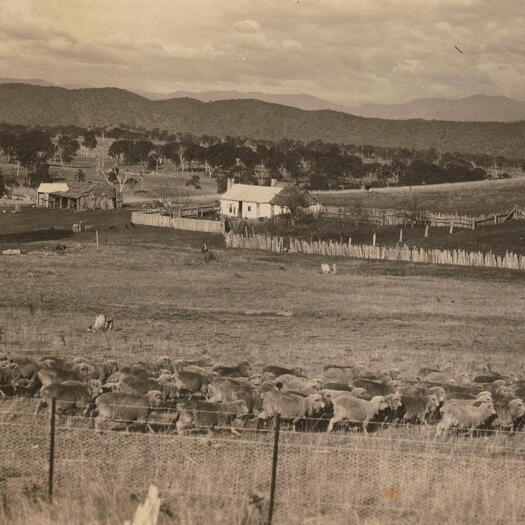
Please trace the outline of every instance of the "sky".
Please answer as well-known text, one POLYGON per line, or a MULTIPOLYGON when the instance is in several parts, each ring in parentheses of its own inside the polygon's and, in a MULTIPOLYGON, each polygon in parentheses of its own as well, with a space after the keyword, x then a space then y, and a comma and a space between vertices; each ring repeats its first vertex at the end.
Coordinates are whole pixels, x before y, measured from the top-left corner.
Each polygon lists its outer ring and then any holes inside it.
POLYGON ((178 90, 202 91, 213 90, 261 91, 269 93, 307 93, 348 107, 366 103, 398 103, 422 97, 458 98, 479 93, 525 99, 525 10, 520 0, 0 0, 0 77, 44 79, 52 83, 109 86, 166 93, 178 90))

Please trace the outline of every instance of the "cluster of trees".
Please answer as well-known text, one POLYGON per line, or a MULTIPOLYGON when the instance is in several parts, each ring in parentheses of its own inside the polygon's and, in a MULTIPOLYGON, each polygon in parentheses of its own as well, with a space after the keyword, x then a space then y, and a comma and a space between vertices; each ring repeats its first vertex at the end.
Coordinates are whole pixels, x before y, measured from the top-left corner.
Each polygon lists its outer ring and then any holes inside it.
POLYGON ((16 162, 18 167, 25 168, 26 184, 33 186, 49 179, 49 166, 52 161, 65 165, 71 163, 81 146, 93 150, 98 146, 97 136, 113 141, 98 162, 98 172, 122 190, 125 184, 134 185, 141 181, 146 173, 162 171, 167 166, 176 165, 183 174, 188 173, 188 185, 200 188, 199 170, 217 179, 220 192, 225 189, 227 178, 232 177, 238 182, 257 184, 269 184, 271 179, 287 179, 312 190, 393 185, 412 185, 479 180, 492 176, 506 176, 505 170, 517 168, 525 170, 525 160, 480 154, 444 153, 432 149, 423 151, 411 149, 327 143, 319 140, 307 143, 286 138, 276 142, 238 137, 195 136, 189 133, 170 133, 165 130, 130 129, 125 126, 84 129, 78 126, 32 127, 0 124, 0 149, 9 162, 16 162), (108 169, 105 162, 106 156, 112 159, 112 166, 108 169), (134 172, 125 167, 134 166, 134 172))
MULTIPOLYGON (((32 128, 17 125, 13 126, 2 125, 0 129, 0 149, 6 158, 8 162, 13 162, 17 164, 17 177, 20 173, 20 168, 25 168, 25 185, 35 187, 41 182, 46 182, 51 180, 49 172, 50 163, 54 161, 64 165, 72 162, 81 146, 78 133, 75 131, 69 135, 63 132, 68 130, 52 130, 42 129, 38 127, 32 128)), ((93 150, 97 145, 96 135, 92 131, 82 130, 82 145, 93 150)))

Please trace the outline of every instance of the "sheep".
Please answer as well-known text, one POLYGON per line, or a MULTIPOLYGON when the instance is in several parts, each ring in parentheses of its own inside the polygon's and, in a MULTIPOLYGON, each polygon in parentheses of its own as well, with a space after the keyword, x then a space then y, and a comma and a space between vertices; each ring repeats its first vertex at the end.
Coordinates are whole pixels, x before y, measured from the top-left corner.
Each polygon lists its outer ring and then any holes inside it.
POLYGON ((319 391, 324 380, 318 379, 308 379, 289 374, 285 374, 277 377, 276 381, 282 384, 284 388, 288 390, 292 390, 301 392, 307 394, 311 394, 319 391))
POLYGON ((322 395, 318 393, 305 396, 291 392, 277 391, 269 391, 261 394, 263 402, 263 409, 257 416, 259 421, 268 419, 278 414, 283 420, 293 420, 293 430, 296 431, 296 423, 300 420, 307 417, 313 417, 321 410, 325 408, 326 403, 322 395))
POLYGON ((233 434, 237 435, 240 433, 232 426, 235 421, 249 414, 249 409, 245 402, 241 400, 235 401, 228 403, 216 403, 194 400, 188 400, 177 404, 178 412, 178 418, 176 424, 177 432, 182 435, 186 430, 192 427, 201 428, 206 428, 211 432, 217 427, 227 427, 233 434))
POLYGON ((251 364, 247 361, 242 361, 237 365, 232 367, 224 366, 216 366, 211 369, 216 372, 221 376, 226 377, 235 377, 233 378, 242 377, 246 377, 250 376, 251 370, 251 364))
POLYGON ((162 402, 162 392, 153 390, 149 392, 144 396, 118 392, 111 392, 102 394, 96 399, 95 420, 95 428, 96 432, 102 431, 108 422, 119 423, 123 423, 128 431, 131 425, 136 423, 146 425, 149 430, 154 431, 148 423, 148 418, 152 409, 161 406, 162 402))
POLYGON ((55 383, 41 388, 40 395, 40 399, 35 411, 36 415, 43 406, 47 405, 49 400, 53 399, 57 400, 56 412, 65 412, 74 408, 80 409, 84 409, 83 414, 86 415, 89 409, 89 404, 101 393, 101 383, 97 380, 90 380, 86 383, 79 381, 70 380, 60 383, 55 383))
POLYGON ((438 398, 434 395, 428 395, 424 396, 403 396, 402 399, 403 408, 404 412, 402 417, 404 422, 418 421, 426 426, 428 426, 427 418, 433 414, 438 409, 439 405, 438 398))
POLYGON ((330 420, 327 431, 331 432, 335 424, 341 421, 347 421, 361 424, 364 433, 367 434, 367 427, 369 423, 378 412, 387 408, 388 404, 384 396, 375 396, 370 401, 354 397, 350 395, 338 396, 333 400, 334 410, 334 415, 330 420))
POLYGON ((471 437, 475 429, 485 423, 490 418, 497 417, 493 404, 490 402, 484 402, 477 406, 470 404, 460 404, 454 403, 450 405, 445 404, 440 410, 443 415, 442 420, 438 423, 435 436, 439 436, 450 428, 453 427, 467 428, 471 437))

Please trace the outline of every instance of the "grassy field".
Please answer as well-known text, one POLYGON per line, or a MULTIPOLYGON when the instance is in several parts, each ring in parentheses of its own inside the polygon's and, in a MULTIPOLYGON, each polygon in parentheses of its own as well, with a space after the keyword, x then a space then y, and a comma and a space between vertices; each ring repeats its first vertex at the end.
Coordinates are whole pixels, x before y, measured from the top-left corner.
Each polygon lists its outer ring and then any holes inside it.
MULTIPOLYGON (((2 353, 27 352, 31 354, 56 353, 112 357, 127 360, 150 355, 152 359, 165 353, 178 357, 207 351, 216 360, 234 362, 248 357, 260 365, 271 362, 305 365, 314 374, 323 364, 360 359, 375 366, 398 366, 411 373, 419 366, 450 361, 466 368, 480 368, 488 358, 498 365, 513 369, 524 364, 508 360, 519 353, 524 329, 521 304, 525 301, 525 276, 520 272, 373 262, 343 259, 337 260, 339 275, 320 276, 318 270, 323 258, 223 250, 222 236, 143 227, 125 228, 128 219, 123 211, 113 215, 115 228, 100 230, 100 249, 96 251, 93 231, 68 236, 66 254, 51 249, 64 238, 43 240, 29 236, 23 249, 51 247, 49 256, 40 253, 0 258, 0 268, 4 277, 1 304, 4 334, 2 353), (96 337, 85 330, 98 310, 115 317, 117 331, 96 337), (207 265, 201 259, 199 249, 203 241, 214 251, 216 259, 207 265), (292 317, 248 315, 248 310, 292 311, 292 317), (66 334, 66 347, 57 346, 58 331, 66 334), (30 313, 29 304, 34 305, 34 315, 30 313)), ((3 233, 2 245, 11 238, 3 233)), ((54 233, 47 228, 42 235, 54 233)), ((36 214, 43 210, 27 210, 36 214)))
MULTIPOLYGON (((175 359, 208 353, 216 363, 234 363, 248 358, 257 370, 268 364, 302 366, 309 375, 319 375, 326 364, 361 361, 372 370, 398 368, 405 377, 414 378, 420 366, 453 366, 457 373, 477 374, 489 361, 497 371, 525 375, 522 345, 525 334, 525 274, 519 272, 337 259, 337 275, 320 275, 319 266, 326 258, 224 249, 222 236, 155 228, 129 226, 129 212, 75 212, 28 209, 19 214, 0 214, 0 247, 20 245, 29 253, 21 256, 0 256, 1 291, 0 300, 1 355, 115 358, 124 363, 167 355, 175 359), (98 311, 115 318, 114 331, 94 335, 86 330, 98 311), (93 231, 72 235, 66 226, 81 219, 100 228, 100 248, 95 248, 93 231), (205 264, 199 250, 206 241, 215 259, 205 264), (55 245, 66 243, 69 249, 57 252, 55 245)), ((57 504, 51 507, 38 498, 43 495, 48 423, 33 417, 33 399, 7 408, 22 415, 3 414, 0 423, 0 488, 5 495, 0 510, 0 521, 15 524, 119 524, 128 519, 150 483, 159 486, 165 505, 160 524, 238 523, 246 493, 254 488, 267 495, 271 458, 270 437, 210 438, 112 433, 95 435, 85 422, 77 428, 60 427, 57 434, 57 504), (10 491, 27 495, 11 505, 10 491)), ((382 523, 519 524, 525 517, 523 498, 523 436, 436 441, 431 430, 419 429, 390 429, 369 437, 283 434, 276 523, 345 523, 375 525, 382 523)))
MULTIPOLYGON (((151 173, 144 176, 144 189, 140 180, 134 188, 125 187, 123 192, 124 202, 132 204, 157 199, 161 196, 175 195, 184 200, 197 200, 215 198, 217 187, 216 180, 207 176, 202 172, 195 172, 199 175, 201 188, 197 190, 192 187, 185 186, 193 173, 189 171, 183 174, 180 170, 173 168, 162 169, 158 174, 151 173)), ((96 159, 76 157, 69 165, 61 166, 53 163, 50 168, 50 173, 54 180, 74 181, 76 174, 80 168, 84 173, 87 181, 100 182, 105 180, 96 172, 96 159)), ((17 168, 15 164, 0 161, 0 169, 2 174, 9 176, 16 175, 17 168)), ((122 166, 121 169, 136 172, 140 171, 138 166, 122 166)), ((20 167, 20 184, 24 183, 26 170, 20 167)), ((29 193, 23 188, 16 188, 15 194, 29 193)), ((109 159, 106 165, 106 171, 110 170, 114 163, 109 159)))
POLYGON ((365 191, 331 192, 321 192, 314 195, 323 205, 374 208, 383 208, 419 210, 470 215, 479 215, 511 209, 514 205, 525 206, 525 178, 519 177, 510 180, 478 183, 471 186, 466 186, 450 184, 443 185, 442 189, 437 188, 435 184, 431 190, 421 186, 410 189, 397 188, 365 191))

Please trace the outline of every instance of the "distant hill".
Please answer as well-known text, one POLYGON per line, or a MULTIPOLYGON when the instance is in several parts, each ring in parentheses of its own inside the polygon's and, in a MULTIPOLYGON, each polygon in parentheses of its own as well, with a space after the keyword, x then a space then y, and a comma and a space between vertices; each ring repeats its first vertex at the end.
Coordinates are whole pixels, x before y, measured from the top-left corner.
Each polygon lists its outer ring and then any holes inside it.
POLYGON ((502 96, 488 96, 479 94, 460 99, 430 98, 417 99, 403 104, 388 105, 384 104, 366 104, 354 109, 354 114, 366 117, 389 119, 418 119, 456 121, 501 122, 513 122, 525 119, 525 102, 515 100, 502 96))
POLYGON ((271 94, 260 92, 220 91, 207 91, 201 92, 181 91, 177 91, 167 94, 162 94, 149 92, 133 91, 153 100, 162 100, 174 98, 191 98, 205 102, 224 100, 255 99, 265 102, 289 106, 307 110, 321 110, 325 109, 350 113, 353 111, 350 107, 335 104, 304 93, 294 94, 271 94))
POLYGON ((253 100, 228 100, 204 102, 189 98, 181 98, 153 101, 128 91, 115 88, 67 89, 56 87, 44 87, 25 84, 2 84, 0 88, 0 122, 49 125, 114 126, 123 124, 138 127, 163 129, 220 136, 232 135, 273 140, 288 138, 309 141, 318 139, 331 142, 422 149, 435 148, 441 151, 481 152, 512 157, 525 157, 525 122, 509 123, 454 122, 415 120, 386 120, 365 118, 328 110, 310 111, 253 100))
MULTIPOLYGON (((459 99, 437 98, 422 98, 399 104, 366 104, 356 107, 352 107, 333 103, 308 94, 272 94, 254 91, 246 92, 231 90, 203 91, 199 92, 187 91, 176 91, 169 93, 163 93, 129 89, 128 91, 155 101, 177 98, 190 98, 205 102, 228 100, 253 99, 312 111, 321 110, 329 110, 347 113, 363 117, 396 120, 418 119, 475 122, 516 122, 525 119, 525 102, 502 96, 490 96, 479 94, 459 99)), ((0 83, 21 83, 33 85, 63 87, 69 89, 85 89, 93 86, 77 84, 53 84, 41 79, 26 79, 0 78, 0 83)))

